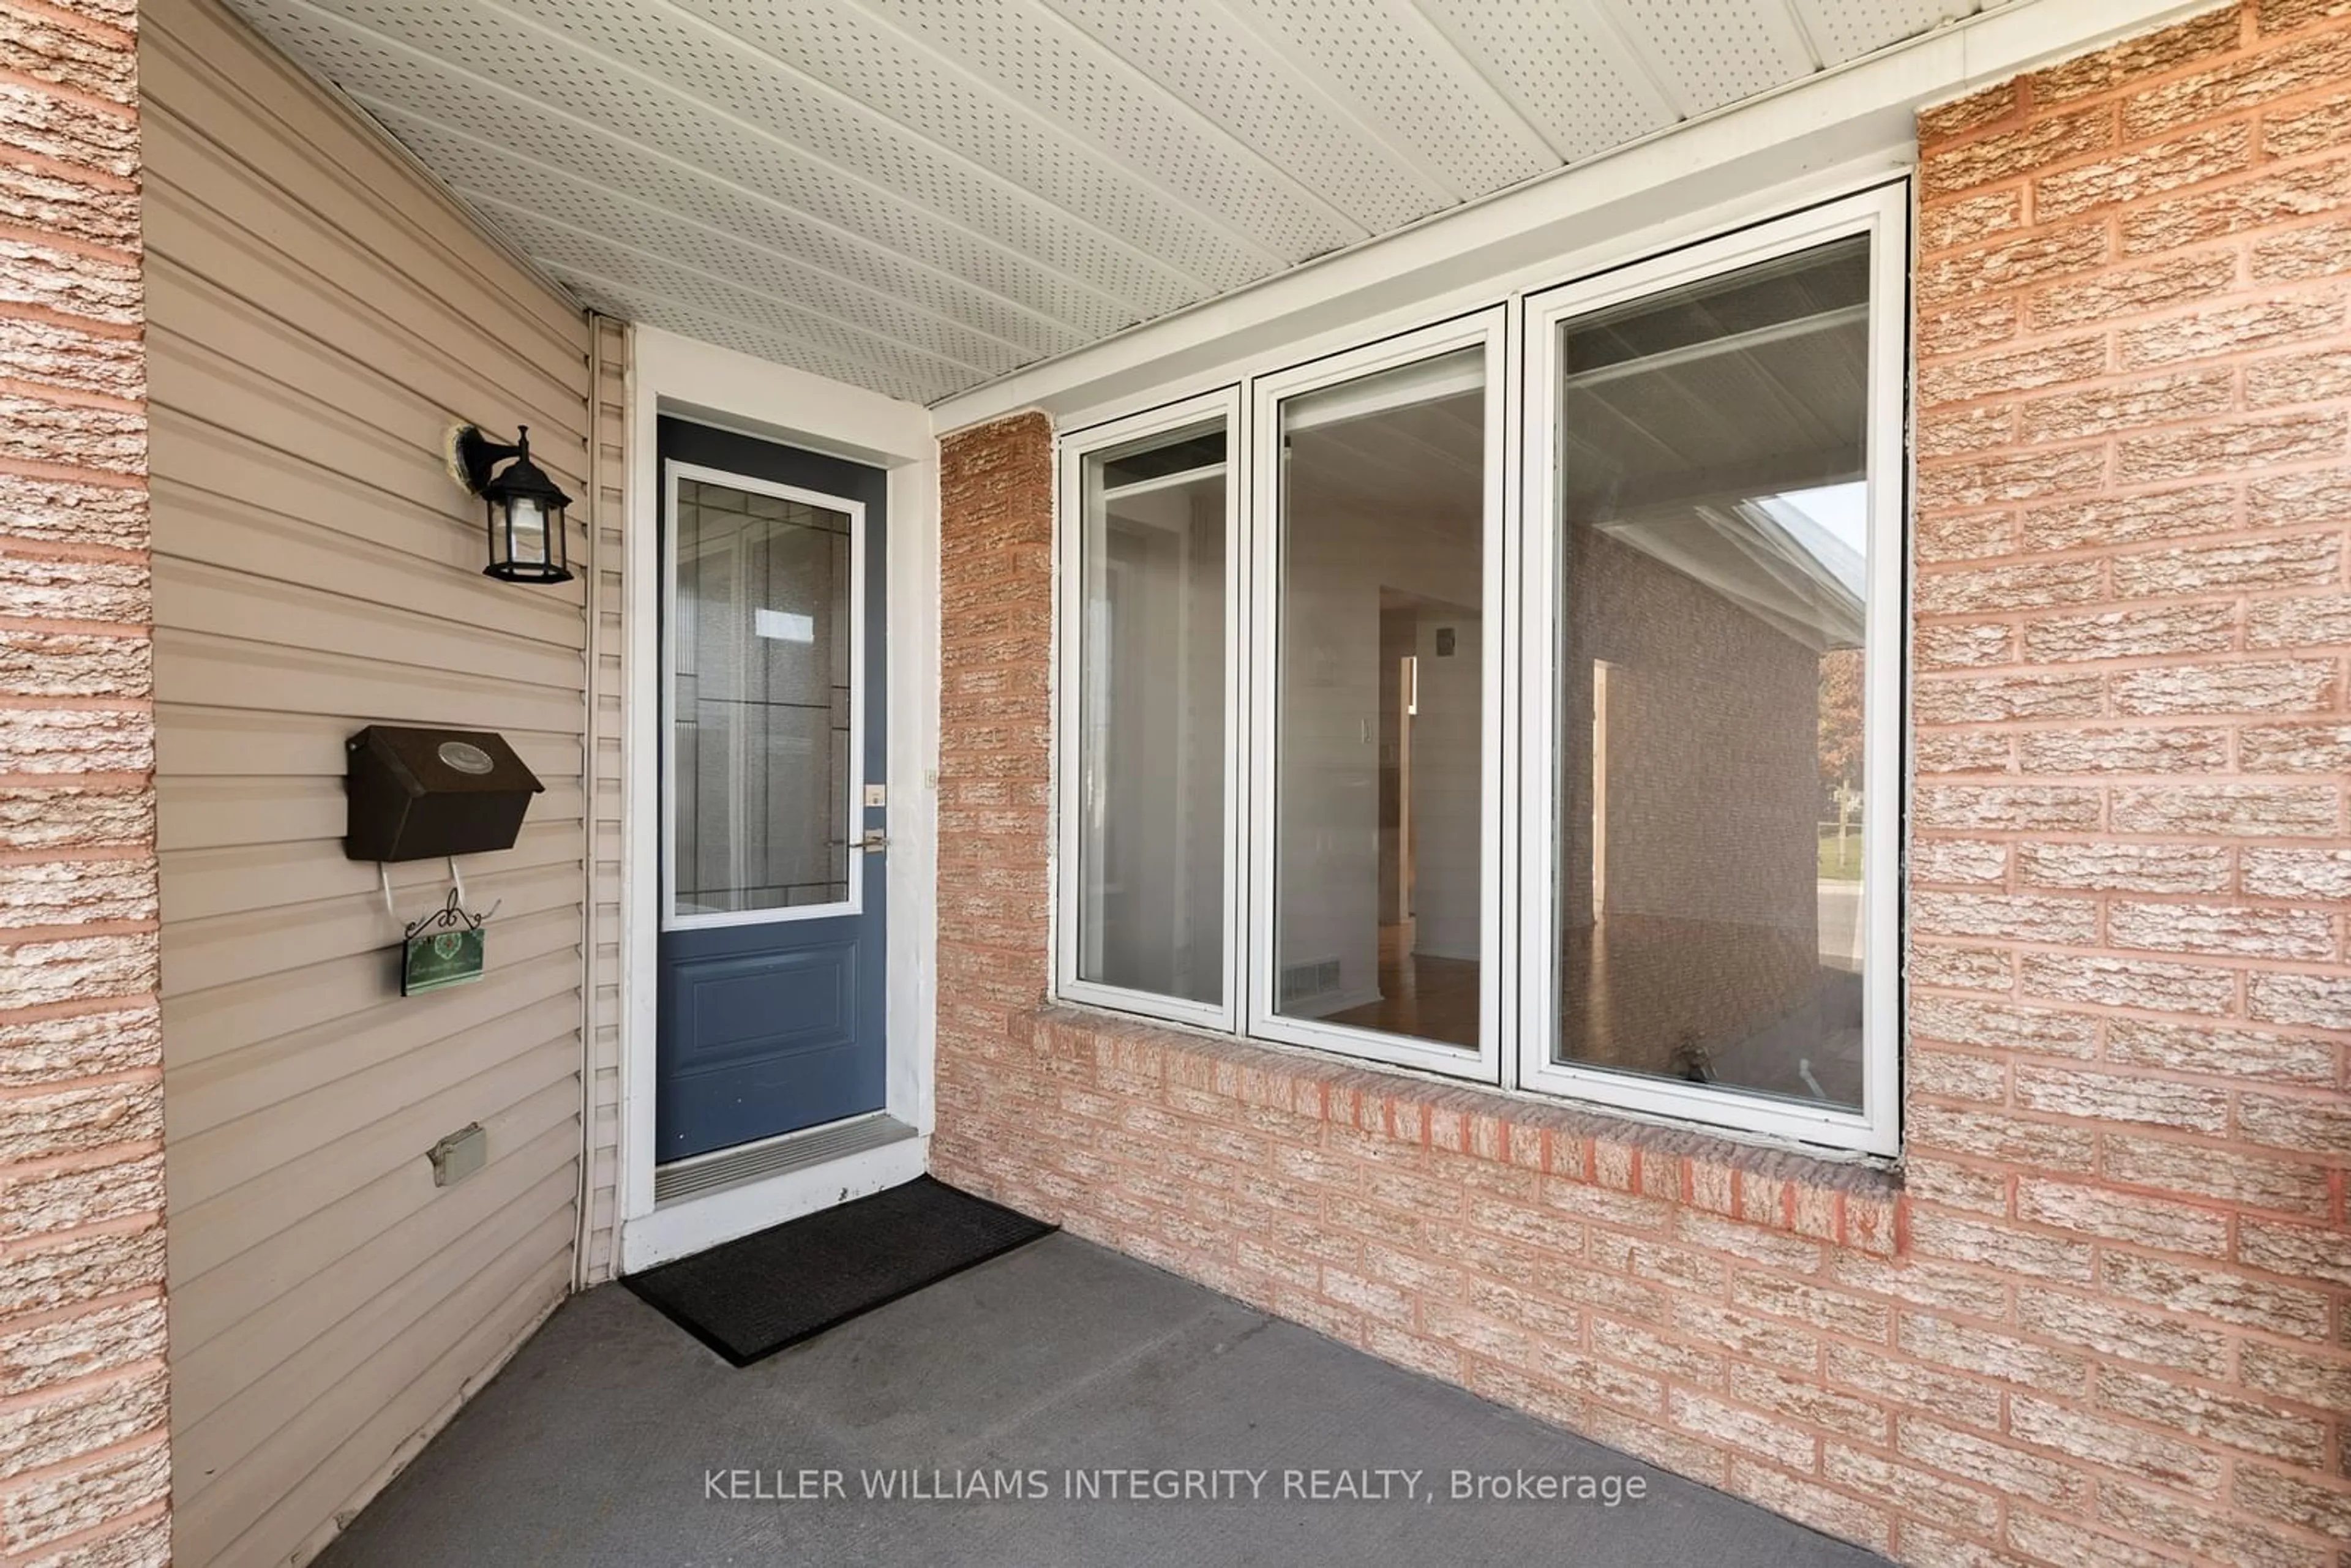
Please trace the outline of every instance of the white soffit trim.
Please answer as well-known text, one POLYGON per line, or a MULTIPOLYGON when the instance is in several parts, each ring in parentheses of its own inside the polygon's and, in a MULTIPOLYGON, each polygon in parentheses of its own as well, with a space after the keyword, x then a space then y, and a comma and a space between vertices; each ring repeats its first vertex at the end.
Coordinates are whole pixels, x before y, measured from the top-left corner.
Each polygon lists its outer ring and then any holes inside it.
POLYGON ((660 413, 679 414, 705 423, 886 468, 921 460, 930 449, 930 430, 921 405, 640 323, 633 328, 632 380, 658 390, 660 413), (773 416, 764 419, 743 412, 755 408, 773 416))
POLYGON ((1637 255, 1662 230, 1687 233, 1711 214, 1732 225, 1911 165, 1917 109, 2231 3, 2227 0, 2011 0, 1934 32, 1656 133, 1585 162, 1562 169, 1033 365, 933 404, 935 428, 943 433, 1036 407, 1067 423, 1103 419, 1413 320, 1426 320, 1637 255))

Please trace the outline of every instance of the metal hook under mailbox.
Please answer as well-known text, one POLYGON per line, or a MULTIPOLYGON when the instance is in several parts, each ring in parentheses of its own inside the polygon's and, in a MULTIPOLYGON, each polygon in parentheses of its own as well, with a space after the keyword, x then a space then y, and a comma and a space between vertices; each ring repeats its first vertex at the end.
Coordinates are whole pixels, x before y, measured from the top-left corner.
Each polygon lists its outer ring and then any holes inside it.
MULTIPOLYGON (((378 862, 380 887, 387 915, 396 924, 406 926, 398 915, 387 862, 378 862)), ((466 891, 462 875, 454 856, 448 856, 446 862, 457 903, 461 907, 470 904, 470 898, 466 891)), ((503 903, 502 899, 478 918, 485 923, 496 914, 503 903)))

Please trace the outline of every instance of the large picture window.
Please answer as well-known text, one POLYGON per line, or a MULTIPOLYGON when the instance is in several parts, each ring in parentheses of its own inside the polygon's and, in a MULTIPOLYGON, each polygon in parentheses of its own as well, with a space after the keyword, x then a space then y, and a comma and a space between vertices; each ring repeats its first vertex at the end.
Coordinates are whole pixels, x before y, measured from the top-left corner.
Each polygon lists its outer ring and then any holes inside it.
POLYGON ((1890 186, 1537 293, 1504 307, 1257 375, 1231 394, 1064 440, 1064 670, 1063 994, 1461 1078, 1861 1153, 1896 1150, 1904 193, 1890 186))

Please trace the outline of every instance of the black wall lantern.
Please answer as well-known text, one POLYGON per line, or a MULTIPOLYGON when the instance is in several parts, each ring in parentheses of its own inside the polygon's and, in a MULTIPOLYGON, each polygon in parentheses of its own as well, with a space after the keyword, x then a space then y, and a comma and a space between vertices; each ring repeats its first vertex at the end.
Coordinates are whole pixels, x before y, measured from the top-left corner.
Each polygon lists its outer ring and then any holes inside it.
POLYGON ((492 441, 471 424, 451 431, 448 452, 452 472, 469 491, 483 497, 486 506, 489 561, 485 574, 510 581, 546 584, 571 580, 566 559, 566 510, 570 499, 530 460, 527 426, 518 427, 517 442, 512 445, 492 441), (492 469, 508 458, 514 460, 495 476, 492 469))

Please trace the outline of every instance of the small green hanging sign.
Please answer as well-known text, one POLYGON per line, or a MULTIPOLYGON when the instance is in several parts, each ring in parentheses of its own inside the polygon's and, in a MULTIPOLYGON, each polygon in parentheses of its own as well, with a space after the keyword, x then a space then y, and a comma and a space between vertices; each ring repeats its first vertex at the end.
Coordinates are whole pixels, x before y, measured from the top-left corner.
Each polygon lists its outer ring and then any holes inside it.
POLYGON ((485 951, 484 921, 463 909, 457 890, 452 889, 446 905, 406 928, 401 990, 402 996, 413 996, 479 980, 483 977, 485 951))

